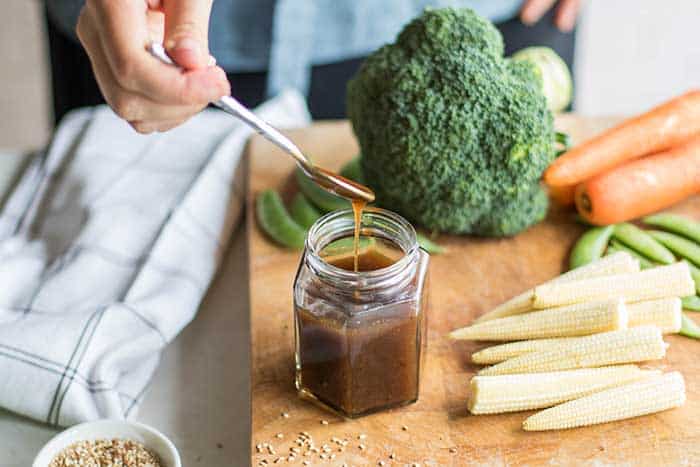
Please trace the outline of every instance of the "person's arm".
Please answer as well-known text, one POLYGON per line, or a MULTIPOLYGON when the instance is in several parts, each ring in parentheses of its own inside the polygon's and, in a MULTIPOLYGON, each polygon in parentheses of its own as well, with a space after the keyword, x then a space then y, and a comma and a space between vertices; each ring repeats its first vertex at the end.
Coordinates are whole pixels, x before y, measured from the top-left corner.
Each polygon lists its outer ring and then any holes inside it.
POLYGON ((209 18, 212 0, 87 0, 78 19, 77 34, 89 57, 99 87, 107 103, 139 133, 163 131, 179 125, 197 113, 210 102, 231 93, 224 71, 218 66, 209 66, 210 58, 207 39, 209 18), (149 54, 146 47, 153 40, 163 42, 169 55, 184 71, 162 63, 149 54))

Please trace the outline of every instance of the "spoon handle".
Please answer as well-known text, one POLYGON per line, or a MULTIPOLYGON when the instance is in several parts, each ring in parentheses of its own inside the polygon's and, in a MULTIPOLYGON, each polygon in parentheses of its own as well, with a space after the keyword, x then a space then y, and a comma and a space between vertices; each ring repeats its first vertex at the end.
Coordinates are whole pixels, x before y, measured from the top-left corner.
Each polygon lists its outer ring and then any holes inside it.
MULTIPOLYGON (((211 103, 218 108, 238 118, 251 127, 258 133, 294 157, 304 172, 310 175, 311 171, 310 162, 307 158, 295 144, 271 125, 258 117, 237 100, 231 96, 223 96, 218 100, 211 103)), ((170 58, 161 44, 156 42, 152 42, 149 47, 149 51, 154 57, 167 64, 177 66, 170 58)))

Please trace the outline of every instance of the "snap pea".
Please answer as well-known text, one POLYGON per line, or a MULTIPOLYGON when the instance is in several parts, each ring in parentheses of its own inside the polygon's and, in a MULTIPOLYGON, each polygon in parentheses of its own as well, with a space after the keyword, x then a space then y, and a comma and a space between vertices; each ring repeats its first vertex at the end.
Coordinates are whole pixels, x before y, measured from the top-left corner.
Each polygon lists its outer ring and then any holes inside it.
POLYGON ((321 217, 321 213, 315 208, 301 192, 300 192, 295 195, 290 206, 290 214, 293 220, 303 228, 308 229, 321 217))
POLYGON ((363 184, 365 183, 361 165, 361 157, 362 156, 358 155, 345 165, 340 171, 340 175, 344 177, 359 183, 363 184))
MULTIPOLYGON (((354 237, 344 237, 333 241, 324 247, 322 252, 323 256, 333 256, 353 252, 354 248, 354 237)), ((374 237, 360 237, 359 244, 359 249, 361 250, 374 244, 376 241, 374 237)))
POLYGON ((265 190, 259 194, 256 200, 256 215, 260 226, 265 233, 276 242, 285 247, 292 249, 301 249, 304 245, 306 234, 306 230, 299 225, 291 218, 284 205, 279 194, 274 190, 265 190))
POLYGON ((605 227, 595 227, 590 229, 583 234, 576 243, 573 248, 570 257, 570 269, 574 269, 600 258, 603 254, 615 227, 613 226, 607 226, 605 227))
POLYGON ((663 213, 645 217, 643 220, 644 223, 655 226, 674 233, 682 235, 700 244, 700 222, 678 215, 663 213))
POLYGON ((334 195, 326 191, 304 174, 298 167, 295 171, 295 175, 299 188, 312 203, 323 212, 328 212, 337 210, 350 208, 350 203, 346 200, 340 197, 334 195))
POLYGON ((664 264, 671 264, 677 260, 670 251, 646 232, 632 224, 626 223, 616 224, 613 234, 613 237, 643 255, 657 262, 664 264))
POLYGON ((695 296, 682 297, 682 305, 683 309, 693 311, 700 311, 700 297, 693 295, 695 296))
POLYGON ((691 319, 684 313, 682 315, 682 323, 680 333, 685 336, 697 339, 700 339, 700 327, 691 319))
POLYGON ((608 252, 624 251, 628 253, 638 260, 640 264, 640 269, 646 269, 654 267, 658 265, 636 251, 628 247, 617 240, 613 239, 610 244, 608 248, 608 252))
POLYGON ((434 242, 425 236, 417 233, 417 240, 420 247, 430 254, 440 254, 445 253, 446 249, 440 245, 434 242))
POLYGON ((700 246, 694 242, 678 235, 661 231, 651 230, 647 232, 655 239, 677 255, 688 260, 697 266, 700 266, 700 246))
POLYGON ((696 287, 696 292, 700 294, 700 269, 693 265, 689 263, 688 263, 691 275, 695 283, 696 287))

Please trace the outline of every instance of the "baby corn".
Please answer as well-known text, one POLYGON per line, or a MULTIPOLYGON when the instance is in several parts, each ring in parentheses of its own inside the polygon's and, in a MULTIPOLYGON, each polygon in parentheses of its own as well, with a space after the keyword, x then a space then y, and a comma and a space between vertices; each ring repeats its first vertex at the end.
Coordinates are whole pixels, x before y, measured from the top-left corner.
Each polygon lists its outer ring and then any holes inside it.
POLYGON ((621 300, 608 300, 606 301, 581 303, 563 307, 550 309, 491 320, 453 331, 450 335, 453 339, 488 340, 513 340, 576 336, 587 335, 626 328, 628 321, 627 311, 624 304, 621 300))
POLYGON ((659 328, 652 326, 640 326, 640 327, 592 335, 573 340, 569 343, 545 350, 528 353, 483 369, 477 374, 482 375, 496 375, 522 373, 533 373, 582 368, 587 368, 659 359, 664 356, 667 346, 663 339, 659 328))
MULTIPOLYGON (((626 273, 630 273, 639 271, 639 262, 628 253, 624 252, 620 252, 602 258, 589 264, 580 267, 563 274, 543 284, 561 283, 570 281, 626 273)), ((476 319, 475 323, 518 314, 531 310, 534 297, 534 289, 531 289, 505 302, 476 319)))
POLYGON ((560 338, 537 339, 514 342, 491 346, 472 354, 471 358, 474 363, 484 365, 498 363, 508 359, 532 352, 551 349, 561 345, 565 345, 580 338, 578 337, 564 337, 560 338))
POLYGON ((678 371, 665 374, 650 377, 625 385, 598 392, 539 412, 526 419, 523 424, 524 430, 531 431, 561 429, 585 426, 630 418, 662 411, 683 405, 685 401, 685 388, 684 379, 678 371))
POLYGON ((681 330, 682 310, 681 298, 676 297, 646 301, 629 304, 627 305, 628 317, 629 321, 627 326, 634 327, 644 325, 653 325, 659 328, 662 333, 677 333, 681 330))
POLYGON ((671 265, 652 268, 639 272, 550 284, 541 285, 535 288, 533 307, 539 309, 554 307, 594 300, 602 300, 620 297, 627 302, 633 302, 670 297, 680 297, 694 294, 695 286, 687 264, 680 262, 671 265))
POLYGON ((636 365, 622 365, 601 368, 585 369, 546 373, 491 376, 475 376, 470 380, 469 411, 473 414, 481 414, 500 413, 535 409, 553 406, 557 404, 582 397, 609 388, 626 384, 659 372, 648 370, 640 370, 636 365))

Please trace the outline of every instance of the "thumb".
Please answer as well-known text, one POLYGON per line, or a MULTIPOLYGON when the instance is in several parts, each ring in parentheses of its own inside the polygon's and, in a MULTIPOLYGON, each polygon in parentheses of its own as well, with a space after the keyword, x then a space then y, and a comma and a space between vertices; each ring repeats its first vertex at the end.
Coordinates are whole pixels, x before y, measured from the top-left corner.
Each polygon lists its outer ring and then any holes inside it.
POLYGON ((164 27, 164 46, 169 55, 177 64, 186 69, 194 69, 206 67, 209 61, 208 42, 208 25, 213 0, 162 0, 162 9, 165 18, 164 27))

